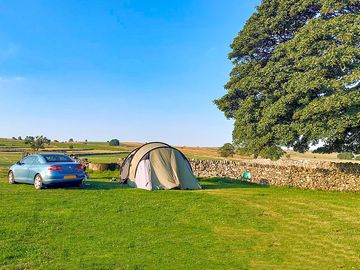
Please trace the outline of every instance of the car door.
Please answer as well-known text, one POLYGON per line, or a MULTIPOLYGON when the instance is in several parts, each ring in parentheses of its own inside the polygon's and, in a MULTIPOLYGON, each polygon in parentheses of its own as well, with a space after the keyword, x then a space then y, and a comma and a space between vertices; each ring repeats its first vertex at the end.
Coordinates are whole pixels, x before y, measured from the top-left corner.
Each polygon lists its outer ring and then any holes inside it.
POLYGON ((29 169, 31 165, 33 158, 32 156, 28 156, 24 158, 17 167, 15 171, 14 170, 15 176, 15 178, 17 182, 28 182, 29 169))
POLYGON ((40 162, 38 157, 34 155, 30 161, 31 163, 29 167, 28 168, 27 182, 29 183, 33 183, 34 179, 36 174, 40 172, 39 165, 40 167, 40 162))

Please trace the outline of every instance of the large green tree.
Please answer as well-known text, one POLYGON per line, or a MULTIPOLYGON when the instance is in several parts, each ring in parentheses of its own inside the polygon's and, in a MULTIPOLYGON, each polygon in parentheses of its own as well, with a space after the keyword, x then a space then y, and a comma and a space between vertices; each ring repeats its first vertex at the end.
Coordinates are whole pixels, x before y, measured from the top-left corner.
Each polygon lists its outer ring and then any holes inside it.
POLYGON ((239 147, 246 148, 251 154, 275 159, 282 155, 281 146, 293 147, 297 151, 302 152, 308 150, 310 145, 322 142, 324 146, 319 150, 325 152, 343 151, 360 152, 360 144, 360 2, 356 0, 264 0, 250 18, 231 44, 232 52, 228 55, 234 66, 230 74, 230 81, 224 86, 228 93, 214 102, 226 117, 234 119, 233 141, 239 147))

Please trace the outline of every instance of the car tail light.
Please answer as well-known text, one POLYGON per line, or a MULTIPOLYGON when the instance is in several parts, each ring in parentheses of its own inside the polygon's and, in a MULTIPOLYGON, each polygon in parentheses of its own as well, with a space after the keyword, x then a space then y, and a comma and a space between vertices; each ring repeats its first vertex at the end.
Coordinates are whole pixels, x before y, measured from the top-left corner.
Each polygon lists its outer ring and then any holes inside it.
POLYGON ((49 167, 48 170, 53 171, 61 171, 62 170, 62 166, 59 166, 53 165, 49 167))
POLYGON ((77 166, 78 171, 79 170, 83 170, 83 166, 80 164, 78 165, 77 166))

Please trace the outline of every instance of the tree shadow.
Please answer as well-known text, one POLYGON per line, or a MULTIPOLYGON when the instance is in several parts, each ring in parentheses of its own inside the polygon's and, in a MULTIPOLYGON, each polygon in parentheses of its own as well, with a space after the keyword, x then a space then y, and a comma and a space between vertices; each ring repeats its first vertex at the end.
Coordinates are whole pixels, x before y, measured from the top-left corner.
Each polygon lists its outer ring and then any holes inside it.
POLYGON ((213 178, 198 177, 198 178, 203 189, 217 189, 238 188, 265 188, 269 187, 269 185, 268 181, 264 180, 262 180, 260 184, 252 182, 245 180, 228 178, 224 177, 211 177, 213 178))
POLYGON ((113 170, 115 171, 108 170, 106 171, 99 172, 95 171, 89 171, 88 174, 90 177, 89 179, 91 180, 96 179, 107 180, 111 180, 113 178, 119 178, 120 174, 119 170, 113 170))

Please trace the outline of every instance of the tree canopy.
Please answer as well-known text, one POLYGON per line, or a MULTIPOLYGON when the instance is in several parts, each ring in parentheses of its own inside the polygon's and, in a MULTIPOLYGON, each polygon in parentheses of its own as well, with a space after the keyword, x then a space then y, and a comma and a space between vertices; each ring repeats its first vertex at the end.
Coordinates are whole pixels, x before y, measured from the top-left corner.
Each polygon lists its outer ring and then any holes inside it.
POLYGON ((222 97, 214 101, 220 110, 224 112, 226 117, 234 119, 233 142, 239 147, 245 148, 256 156, 279 158, 283 153, 281 146, 293 147, 295 151, 302 152, 308 150, 310 145, 315 145, 322 141, 323 145, 318 151, 323 152, 360 152, 360 8, 360 2, 356 0, 264 0, 233 41, 229 58, 234 66, 230 74, 230 80, 225 86, 227 93, 222 97))
POLYGON ((37 137, 30 136, 26 136, 25 141, 24 139, 25 144, 29 144, 31 148, 35 151, 37 151, 40 149, 44 149, 46 144, 50 144, 50 140, 43 136, 35 136, 37 137))
POLYGON ((109 141, 109 145, 112 146, 120 146, 120 141, 117 139, 113 139, 109 141))

